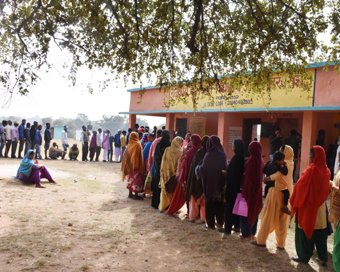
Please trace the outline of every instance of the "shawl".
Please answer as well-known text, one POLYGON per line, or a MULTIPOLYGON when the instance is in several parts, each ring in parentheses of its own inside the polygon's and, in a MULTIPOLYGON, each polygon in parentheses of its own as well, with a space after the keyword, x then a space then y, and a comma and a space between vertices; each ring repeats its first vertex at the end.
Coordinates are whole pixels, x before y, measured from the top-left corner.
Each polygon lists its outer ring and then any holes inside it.
POLYGON ((143 149, 143 161, 144 159, 145 168, 147 168, 149 155, 150 149, 151 146, 153 142, 148 142, 143 149))
POLYGON ((96 147, 96 134, 93 134, 91 138, 90 147, 90 148, 95 147, 96 147))
POLYGON ((140 142, 141 142, 142 147, 144 148, 148 142, 148 137, 149 133, 144 133, 140 142))
POLYGON ((285 175, 281 175, 280 180, 282 180, 283 184, 282 185, 280 181, 276 181, 275 179, 275 188, 281 190, 287 188, 289 191, 290 195, 292 194, 293 190, 293 175, 292 177, 294 166, 294 151, 292 147, 288 145, 285 145, 284 151, 285 159, 286 164, 287 162, 288 173, 285 177, 285 175))
POLYGON ((262 147, 260 143, 256 141, 252 141, 249 145, 248 151, 249 149, 250 156, 245 165, 244 170, 244 176, 243 174, 241 189, 242 187, 242 194, 245 199, 247 203, 248 209, 248 221, 251 226, 253 226, 260 213, 262 209, 263 204, 262 197, 262 186, 263 174, 262 170, 264 166, 264 163, 262 157, 262 147))
POLYGON ((160 171, 162 159, 165 149, 171 145, 170 136, 170 132, 167 130, 163 130, 162 133, 162 138, 157 145, 155 150, 154 157, 154 166, 156 174, 160 175, 160 171))
POLYGON ((124 180, 127 175, 132 174, 138 168, 142 176, 144 175, 144 165, 142 152, 142 148, 138 139, 138 134, 134 132, 132 132, 130 136, 130 139, 129 144, 124 153, 123 156, 122 165, 121 163, 122 180, 124 180))
POLYGON ((34 160, 29 158, 29 155, 35 152, 33 151, 35 150, 30 149, 32 150, 28 150, 21 163, 20 164, 20 165, 17 172, 17 176, 18 178, 20 173, 28 177, 30 176, 33 168, 34 162, 34 160))
POLYGON ((182 185, 186 185, 187 180, 189 173, 190 167, 193 160, 196 152, 200 149, 202 148, 201 142, 201 138, 199 135, 195 134, 191 135, 191 141, 192 145, 190 149, 190 150, 187 151, 183 159, 182 164, 182 169, 178 180, 182 185))
POLYGON ((182 138, 180 137, 175 137, 173 141, 171 142, 171 146, 165 149, 161 164, 160 179, 161 188, 165 191, 165 185, 169 180, 171 177, 175 175, 177 167, 178 160, 182 153, 182 138))
POLYGON ((214 135, 210 136, 207 142, 206 147, 207 150, 203 160, 202 165, 197 165, 197 172, 198 176, 201 176, 204 195, 206 201, 210 199, 217 191, 222 191, 225 185, 225 183, 222 174, 222 170, 227 170, 228 166, 227 155, 222 145, 218 136, 214 135))
POLYGON ((295 186, 290 201, 291 206, 292 204, 291 219, 296 212, 299 226, 305 233, 308 239, 311 239, 316 221, 317 213, 319 208, 326 200, 330 191, 330 172, 326 164, 326 157, 324 149, 320 146, 313 146, 315 157, 313 163, 311 163, 301 175, 300 179, 295 186))
POLYGON ((152 142, 149 153, 148 158, 147 166, 147 170, 151 173, 154 156, 154 154, 156 147, 158 143, 162 138, 160 137, 158 138, 157 138, 152 142))
POLYGON ((185 135, 185 138, 183 142, 183 148, 185 148, 188 144, 190 141, 190 135, 192 134, 188 133, 185 135))
POLYGON ((228 168, 226 184, 227 186, 225 195, 226 197, 226 203, 229 204, 234 205, 235 201, 236 201, 237 195, 240 191, 242 179, 244 171, 245 158, 244 151, 244 142, 240 139, 236 139, 233 144, 235 149, 234 150, 235 154, 232 158, 229 164, 228 168))
POLYGON ((329 215, 328 221, 334 224, 335 228, 337 226, 340 219, 340 187, 339 189, 340 181, 340 171, 338 171, 338 172, 335 176, 332 183, 331 184, 332 187, 331 198, 330 206, 329 215))
POLYGON ((203 193, 201 178, 197 178, 195 174, 195 169, 198 164, 202 161, 206 153, 206 145, 207 141, 210 137, 206 135, 204 137, 203 135, 201 142, 202 148, 196 152, 193 160, 190 167, 189 174, 187 180, 187 186, 185 194, 186 198, 186 201, 189 202, 192 194, 196 201, 203 193))

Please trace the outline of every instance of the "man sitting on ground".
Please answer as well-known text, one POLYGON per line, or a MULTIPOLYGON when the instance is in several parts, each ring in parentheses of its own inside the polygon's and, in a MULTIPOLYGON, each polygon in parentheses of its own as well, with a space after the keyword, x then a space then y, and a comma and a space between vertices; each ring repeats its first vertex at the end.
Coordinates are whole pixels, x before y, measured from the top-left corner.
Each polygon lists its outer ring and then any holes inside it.
POLYGON ((79 154, 79 150, 77 146, 77 143, 74 143, 72 147, 69 150, 69 159, 72 160, 77 160, 77 158, 79 154))
POLYGON ((58 159, 58 157, 65 156, 66 152, 62 150, 58 149, 58 146, 55 141, 52 146, 49 150, 49 157, 52 159, 58 159))

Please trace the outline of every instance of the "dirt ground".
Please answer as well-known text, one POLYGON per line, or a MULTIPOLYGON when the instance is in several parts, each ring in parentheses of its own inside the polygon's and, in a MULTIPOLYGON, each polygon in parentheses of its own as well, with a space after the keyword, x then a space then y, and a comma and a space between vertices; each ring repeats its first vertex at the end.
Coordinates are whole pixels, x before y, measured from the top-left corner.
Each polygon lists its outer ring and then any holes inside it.
POLYGON ((237 233, 227 236, 212 230, 205 230, 202 224, 193 224, 185 221, 185 211, 175 217, 159 213, 150 206, 151 198, 139 201, 127 199, 128 192, 120 174, 120 164, 116 163, 69 161, 42 161, 54 178, 62 186, 54 186, 45 182, 47 189, 39 189, 31 185, 25 185, 12 177, 16 173, 20 160, 16 159, 0 159, 0 272, 30 271, 120 271, 333 271, 332 258, 333 235, 328 238, 329 263, 327 267, 321 267, 312 259, 308 265, 294 263, 289 257, 295 255, 293 222, 288 234, 286 250, 276 250, 274 234, 268 239, 267 248, 259 248, 240 240, 237 233))

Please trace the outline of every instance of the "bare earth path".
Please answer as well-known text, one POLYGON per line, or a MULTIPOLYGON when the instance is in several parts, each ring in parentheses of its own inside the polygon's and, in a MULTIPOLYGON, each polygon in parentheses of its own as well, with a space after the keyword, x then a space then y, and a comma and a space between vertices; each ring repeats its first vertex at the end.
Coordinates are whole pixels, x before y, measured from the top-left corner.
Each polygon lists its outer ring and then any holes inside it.
POLYGON ((141 202, 127 199, 128 192, 120 177, 120 164, 112 163, 93 163, 62 161, 42 161, 54 178, 61 186, 46 185, 47 189, 38 189, 31 185, 24 185, 19 181, 11 177, 16 173, 20 160, 12 159, 0 159, 0 272, 33 271, 146 271, 333 271, 332 258, 333 235, 328 239, 329 259, 328 267, 324 268, 311 261, 310 266, 291 262, 290 256, 295 255, 293 223, 289 233, 285 252, 275 248, 275 239, 273 233, 269 238, 266 249, 256 247, 240 240, 237 233, 225 236, 215 231, 205 230, 202 224, 194 224, 184 221, 184 211, 177 218, 159 213, 150 206, 150 196, 141 202))

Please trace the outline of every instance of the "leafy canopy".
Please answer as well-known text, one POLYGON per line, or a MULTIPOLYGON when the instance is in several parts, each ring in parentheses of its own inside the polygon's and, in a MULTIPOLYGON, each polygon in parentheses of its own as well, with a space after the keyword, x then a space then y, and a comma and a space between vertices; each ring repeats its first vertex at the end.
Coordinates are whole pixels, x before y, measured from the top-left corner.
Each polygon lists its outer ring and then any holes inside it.
POLYGON ((29 0, 2 0, 0 6, 0 59, 1 63, 0 80, 6 91, 12 93, 16 91, 24 95, 28 93, 30 88, 39 80, 39 71, 52 68, 48 58, 51 42, 56 43, 60 49, 67 50, 72 54, 72 62, 70 66, 69 78, 74 85, 79 67, 98 68, 109 71, 105 80, 99 82, 98 88, 105 89, 111 81, 123 75, 125 80, 131 80, 135 84, 141 84, 145 80, 160 87, 160 91, 169 92, 169 86, 177 85, 180 94, 170 100, 172 104, 190 99, 195 102, 202 93, 210 96, 212 87, 219 89, 231 74, 226 100, 232 93, 234 88, 247 85, 247 91, 252 95, 261 95, 272 92, 274 84, 274 71, 290 78, 297 74, 301 75, 301 80, 310 80, 310 75, 305 70, 304 66, 311 62, 318 61, 338 62, 340 49, 340 0, 165 0, 29 0), (329 44, 317 39, 318 35, 326 31, 332 32, 329 44), (180 92, 184 83, 191 88, 191 92, 180 92))

